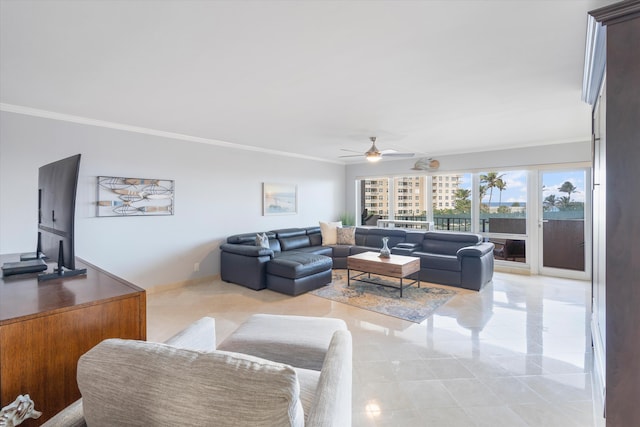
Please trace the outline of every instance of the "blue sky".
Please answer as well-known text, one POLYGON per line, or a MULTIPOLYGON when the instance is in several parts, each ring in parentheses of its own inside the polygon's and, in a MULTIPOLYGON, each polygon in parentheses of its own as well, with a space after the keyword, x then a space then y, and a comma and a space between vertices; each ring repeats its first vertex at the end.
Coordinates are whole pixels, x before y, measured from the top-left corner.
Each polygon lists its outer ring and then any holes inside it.
MULTIPOLYGON (((585 194, 585 172, 581 170, 571 170, 567 171, 547 171, 543 172, 543 198, 553 193, 557 198, 568 195, 557 190, 566 181, 570 181, 574 186, 578 188, 578 192, 571 194, 571 200, 574 201, 584 202, 585 194)), ((526 203, 527 197, 527 171, 500 171, 499 175, 503 175, 502 179, 506 182, 506 187, 501 196, 502 203, 507 205, 515 202, 526 203)), ((461 183, 461 188, 471 189, 471 174, 464 174, 461 183)), ((500 200, 500 192, 496 189, 493 190, 492 203, 500 200)), ((486 194, 484 201, 488 201, 490 195, 486 194)))

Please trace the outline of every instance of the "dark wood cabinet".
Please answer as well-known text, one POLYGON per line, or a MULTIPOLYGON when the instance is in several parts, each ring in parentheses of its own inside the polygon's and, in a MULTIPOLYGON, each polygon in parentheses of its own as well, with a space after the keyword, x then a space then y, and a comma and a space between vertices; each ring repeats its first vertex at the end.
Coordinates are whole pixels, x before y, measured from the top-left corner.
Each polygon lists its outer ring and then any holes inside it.
POLYGON ((585 100, 593 105, 594 170, 593 207, 594 238, 593 245, 593 305, 592 328, 596 368, 594 373, 598 383, 594 391, 595 395, 603 398, 607 426, 640 426, 640 271, 640 192, 637 185, 640 160, 640 0, 619 2, 591 12, 585 78, 585 100))
MULTIPOLYGON (((35 274, 2 278, 0 284, 0 407, 6 406, 20 394, 29 394, 34 401, 36 409, 44 413, 39 419, 25 421, 22 426, 38 426, 81 396, 76 381, 76 365, 80 356, 102 340, 110 338, 146 339, 146 295, 144 290, 79 259, 80 268, 87 268, 87 276, 39 282, 35 274)), ((1 256, 1 262, 16 261, 16 256, 1 256)))

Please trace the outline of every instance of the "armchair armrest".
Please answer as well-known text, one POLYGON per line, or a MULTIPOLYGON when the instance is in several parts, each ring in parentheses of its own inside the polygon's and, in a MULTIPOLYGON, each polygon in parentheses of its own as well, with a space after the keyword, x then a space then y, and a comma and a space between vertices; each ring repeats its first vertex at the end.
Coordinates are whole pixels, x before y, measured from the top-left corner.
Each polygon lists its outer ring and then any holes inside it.
POLYGON ((481 257, 488 253, 493 252, 495 245, 490 242, 483 242, 479 244, 472 246, 464 247, 458 250, 457 253, 458 259, 464 256, 477 257, 481 257))
POLYGON ((334 333, 322 367, 316 394, 307 418, 306 426, 317 427, 339 427, 351 424, 352 409, 351 405, 352 399, 352 340, 351 333, 346 330, 339 330, 334 333))
POLYGON ((42 425, 42 427, 86 427, 86 423, 84 417, 82 402, 82 398, 77 400, 61 411, 42 425))
POLYGON ((259 246, 238 244, 233 244, 225 243, 220 246, 221 251, 235 254, 253 257, 269 256, 273 258, 274 251, 270 249, 259 246))
POLYGON ((203 317, 172 337, 165 341, 165 344, 180 348, 188 349, 196 351, 201 351, 208 352, 216 350, 215 318, 207 317, 203 317))

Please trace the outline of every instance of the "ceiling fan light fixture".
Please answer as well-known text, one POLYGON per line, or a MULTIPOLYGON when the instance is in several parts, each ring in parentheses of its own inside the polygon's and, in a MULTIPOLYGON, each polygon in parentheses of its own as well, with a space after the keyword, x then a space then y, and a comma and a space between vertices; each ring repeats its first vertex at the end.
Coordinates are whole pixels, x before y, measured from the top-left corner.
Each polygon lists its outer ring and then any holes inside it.
POLYGON ((366 159, 371 162, 377 162, 381 160, 382 156, 380 152, 374 152, 372 153, 367 153, 366 155, 366 159))

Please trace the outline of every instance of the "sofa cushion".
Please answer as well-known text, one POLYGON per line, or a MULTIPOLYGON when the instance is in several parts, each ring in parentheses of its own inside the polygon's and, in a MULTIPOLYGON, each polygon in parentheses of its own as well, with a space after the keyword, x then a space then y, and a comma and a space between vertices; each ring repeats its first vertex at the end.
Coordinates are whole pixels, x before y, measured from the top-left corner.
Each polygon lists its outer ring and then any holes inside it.
POLYGON ((347 245, 333 245, 332 248, 332 256, 335 261, 335 258, 342 258, 347 257, 351 255, 350 250, 351 247, 347 245))
POLYGON ((305 228, 306 232, 309 237, 311 247, 312 246, 321 246, 322 244, 322 239, 321 230, 319 226, 317 227, 309 227, 305 228))
POLYGON ((322 238, 322 245, 333 245, 337 244, 337 228, 342 226, 341 220, 337 222, 319 222, 322 238))
POLYGON ((461 271, 461 263, 457 256, 446 255, 420 252, 413 252, 412 256, 420 256, 420 264, 422 269, 431 269, 455 271, 461 271))
POLYGON ((386 229, 370 229, 366 235, 365 242, 364 246, 377 248, 377 250, 381 249, 383 245, 382 240, 383 237, 388 237, 389 239, 387 245, 389 248, 393 248, 397 244, 405 241, 406 231, 402 230, 386 229))
POLYGON ((457 251, 462 248, 468 246, 476 245, 482 242, 482 236, 477 234, 469 233, 443 232, 425 232, 422 244, 422 251, 424 252, 448 255, 456 255, 457 251))
POLYGON ((322 246, 307 246, 309 247, 304 247, 296 248, 294 251, 296 252, 307 253, 332 257, 333 254, 332 247, 322 246))
POLYGON ((266 270, 268 274, 293 279, 304 277, 331 269, 332 267, 332 262, 331 258, 326 256, 300 252, 294 251, 288 252, 281 252, 268 263, 266 270))
MULTIPOLYGON (((227 239, 227 243, 234 244, 256 245, 256 234, 262 234, 262 232, 254 232, 252 233, 246 233, 229 236, 227 239)), ((270 232, 266 232, 267 237, 270 239, 275 239, 276 236, 275 233, 270 232)))
POLYGON ((177 348, 163 344, 129 340, 111 339, 102 342, 81 357, 78 363, 77 381, 83 398, 83 409, 87 425, 100 427, 118 425, 138 426, 161 425, 184 425, 186 419, 191 425, 235 426, 239 425, 266 426, 280 425, 304 426, 304 417, 297 374, 292 367, 247 355, 220 351, 202 352, 177 348))
POLYGON ((364 246, 365 244, 366 237, 368 233, 369 229, 365 228, 358 227, 356 228, 355 237, 355 245, 358 246, 364 246))
POLYGON ((337 233, 337 245, 355 245, 355 227, 340 227, 336 229, 337 233))
POLYGON ((305 236, 306 234, 306 230, 301 228, 290 228, 286 229, 273 230, 271 231, 275 234, 278 239, 299 236, 305 236))
POLYGON ((286 251, 295 250, 295 249, 309 247, 310 243, 309 237, 305 234, 301 234, 303 235, 299 235, 287 237, 279 237, 280 244, 282 251, 286 251))

